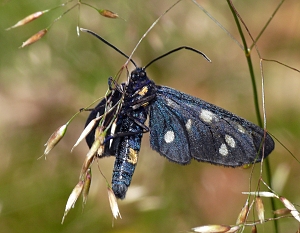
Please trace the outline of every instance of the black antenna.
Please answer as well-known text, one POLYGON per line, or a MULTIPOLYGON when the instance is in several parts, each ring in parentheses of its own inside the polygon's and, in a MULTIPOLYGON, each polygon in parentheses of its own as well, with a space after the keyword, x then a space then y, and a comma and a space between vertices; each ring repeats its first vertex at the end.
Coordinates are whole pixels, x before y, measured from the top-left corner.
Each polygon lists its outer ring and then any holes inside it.
POLYGON ((202 52, 191 47, 187 46, 183 46, 176 48, 156 58, 150 62, 145 66, 144 65, 144 69, 145 69, 153 63, 158 60, 168 55, 178 51, 182 49, 185 49, 190 50, 203 56, 207 61, 211 62, 211 60, 202 52))
POLYGON ((107 45, 109 46, 121 54, 128 59, 129 59, 132 64, 137 68, 137 66, 134 61, 130 58, 129 57, 129 56, 124 53, 119 49, 115 46, 113 45, 109 42, 104 39, 100 36, 94 32, 88 29, 80 28, 81 31, 90 33, 91 34, 99 39, 107 45))

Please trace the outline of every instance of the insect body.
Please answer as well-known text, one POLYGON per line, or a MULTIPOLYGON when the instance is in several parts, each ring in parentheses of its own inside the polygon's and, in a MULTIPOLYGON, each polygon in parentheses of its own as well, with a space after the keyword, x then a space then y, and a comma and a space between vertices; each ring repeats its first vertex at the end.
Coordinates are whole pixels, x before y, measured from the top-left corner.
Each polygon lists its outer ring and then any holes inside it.
MULTIPOLYGON (((105 146, 104 155, 111 155, 116 157, 112 181, 112 188, 117 198, 124 199, 137 163, 143 133, 150 131, 150 144, 153 149, 171 161, 181 164, 187 164, 193 159, 218 165, 235 167, 258 162, 264 157, 268 156, 274 148, 274 142, 269 134, 265 134, 263 129, 256 125, 219 107, 171 88, 157 85, 147 77, 145 68, 136 68, 131 74, 128 82, 117 86, 106 99, 102 100, 91 113, 86 124, 97 116, 105 114, 105 105, 121 102, 121 107, 117 110, 108 113, 116 118, 116 126, 114 130, 109 129, 110 134, 104 142, 105 146), (145 126, 146 117, 149 117, 149 127, 145 126)), ((93 145, 95 130, 94 128, 86 138, 89 147, 93 145)))
POLYGON ((112 180, 112 188, 117 198, 124 199, 127 189, 130 184, 133 173, 138 160, 138 154, 140 150, 142 135, 145 128, 144 124, 147 118, 148 110, 144 105, 149 103, 155 96, 156 92, 156 88, 153 82, 148 79, 145 72, 136 70, 137 71, 132 72, 129 83, 125 86, 124 99, 123 105, 119 114, 117 124, 120 124, 120 131, 124 136, 121 137, 117 148, 116 149, 116 160, 115 162, 112 180))
MULTIPOLYGON (((117 117, 117 125, 116 136, 112 139, 114 143, 112 146, 108 147, 109 139, 106 143, 107 151, 116 157, 112 181, 112 187, 116 197, 123 199, 130 184, 131 180, 138 158, 142 136, 148 129, 144 124, 146 119, 149 115, 150 144, 152 148, 171 161, 181 164, 187 164, 193 159, 203 162, 209 162, 213 164, 235 167, 261 161, 263 154, 265 158, 274 148, 274 143, 271 137, 267 133, 264 140, 264 130, 252 123, 225 110, 202 100, 188 95, 168 87, 155 85, 147 76, 144 68, 138 68, 132 72, 128 85, 124 85, 124 100, 120 111, 117 117), (264 141, 264 150, 262 146, 264 141)), ((91 121, 97 113, 104 114, 104 102, 102 101, 93 111, 87 122, 91 121)), ((87 138, 88 145, 91 146, 93 142, 93 131, 87 138)), ((115 101, 120 99, 120 93, 114 89, 115 101)))

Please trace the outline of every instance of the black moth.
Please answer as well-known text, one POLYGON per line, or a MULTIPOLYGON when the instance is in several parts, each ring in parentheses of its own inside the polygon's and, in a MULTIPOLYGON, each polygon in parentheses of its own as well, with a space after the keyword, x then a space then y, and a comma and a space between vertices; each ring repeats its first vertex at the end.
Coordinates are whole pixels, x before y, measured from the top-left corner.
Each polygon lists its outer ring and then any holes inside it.
MULTIPOLYGON (((236 167, 261 161, 262 157, 268 156, 274 148, 274 141, 267 132, 264 138, 264 130, 256 125, 219 107, 171 88, 157 85, 146 76, 145 68, 157 60, 175 51, 185 48, 201 54, 208 59, 204 54, 190 47, 180 47, 154 60, 142 69, 138 67, 131 73, 129 81, 113 87, 111 78, 109 80, 110 94, 105 98, 93 109, 88 118, 86 125, 97 116, 102 115, 110 108, 121 101, 121 107, 107 113, 104 125, 108 126, 115 116, 114 129, 109 128, 107 137, 104 141, 104 153, 98 156, 116 156, 112 180, 112 188, 117 198, 124 199, 137 163, 143 133, 150 132, 150 146, 157 152, 171 161, 181 164, 187 164, 193 159, 218 165, 236 167), (149 115, 149 128, 144 124, 149 115)), ((86 138, 87 143, 90 148, 94 141, 95 127, 86 138)), ((109 45, 128 58, 125 54, 91 31, 85 30, 109 45)))

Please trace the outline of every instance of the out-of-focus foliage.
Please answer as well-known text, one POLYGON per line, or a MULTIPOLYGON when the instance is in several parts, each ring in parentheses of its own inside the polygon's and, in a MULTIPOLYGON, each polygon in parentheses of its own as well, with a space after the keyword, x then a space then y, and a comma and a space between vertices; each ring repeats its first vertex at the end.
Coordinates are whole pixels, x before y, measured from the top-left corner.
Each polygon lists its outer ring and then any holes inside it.
MULTIPOLYGON (((1 154, 0 171, 0 232, 180 232, 204 224, 234 224, 239 213, 245 202, 245 196, 240 193, 248 190, 250 170, 224 168, 195 162, 188 166, 181 166, 168 162, 149 148, 148 135, 144 136, 139 162, 125 201, 118 201, 122 219, 114 220, 114 228, 105 183, 95 163, 90 194, 83 212, 80 200, 69 213, 63 225, 60 224, 67 198, 77 182, 82 163, 88 147, 83 143, 70 153, 72 147, 83 128, 88 112, 84 112, 72 122, 64 139, 51 151, 46 160, 37 158, 43 154, 45 142, 54 130, 65 123, 77 111, 105 93, 109 76, 114 76, 124 63, 125 58, 88 34, 82 33, 78 38, 76 31, 78 13, 75 9, 56 22, 41 40, 23 49, 17 49, 28 38, 47 26, 63 12, 63 8, 52 11, 27 25, 8 31, 4 30, 31 13, 60 5, 62 1, 3 0, 0 7, 0 109, 0 150, 1 154)), ((243 52, 230 37, 190 1, 183 1, 165 15, 143 41, 132 58, 142 66, 163 53, 182 45, 192 46, 202 51, 213 61, 210 65, 200 56, 187 51, 182 51, 160 60, 147 69, 149 76, 158 84, 170 86, 218 105, 256 123, 249 72, 243 52)), ((98 1, 86 0, 89 4, 115 12, 126 21, 101 17, 95 10, 82 6, 80 13, 80 26, 94 30, 128 55, 147 29, 174 1, 167 0, 137 1, 98 1)), ((300 74, 274 63, 264 63, 265 85, 268 130, 299 158, 300 125, 299 121, 300 111, 300 74)), ((263 58, 275 59, 300 69, 300 22, 299 17, 300 1, 292 0, 284 3, 257 44, 263 58)), ((270 155, 274 181, 273 187, 278 193, 299 204, 299 163, 277 142, 276 150, 270 155)), ((233 1, 254 37, 258 34, 277 6, 275 1, 233 1)), ((239 36, 233 18, 225 1, 201 1, 204 7, 239 40, 239 36)), ((294 219, 283 219, 278 222, 282 232, 295 232, 298 225, 294 219)), ((113 166, 113 157, 98 161, 102 171, 110 181, 113 166)), ((258 87, 261 83, 259 64, 255 51, 252 51, 258 87)), ((266 217, 271 217, 271 209, 264 199, 266 217)), ((272 224, 268 223, 263 226, 264 232, 272 232, 272 224)), ((253 185, 256 186, 257 176, 253 176, 253 185)))

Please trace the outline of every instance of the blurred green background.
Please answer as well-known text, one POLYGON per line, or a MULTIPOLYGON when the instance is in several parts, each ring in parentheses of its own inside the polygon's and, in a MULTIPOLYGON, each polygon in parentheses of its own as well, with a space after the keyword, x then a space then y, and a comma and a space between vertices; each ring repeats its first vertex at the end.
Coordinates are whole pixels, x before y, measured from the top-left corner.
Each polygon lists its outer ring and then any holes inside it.
MULTIPOLYGON (((46 36, 36 43, 23 49, 18 49, 22 42, 48 25, 74 3, 46 14, 39 19, 25 26, 8 31, 4 31, 28 14, 60 5, 63 1, 2 0, 0 10, 0 109, 1 151, 0 172, 0 232, 123 232, 185 232, 194 227, 206 224, 234 224, 247 197, 240 193, 249 189, 250 170, 225 168, 193 162, 186 167, 171 163, 150 149, 148 135, 144 136, 139 162, 126 198, 119 202, 122 219, 112 220, 105 183, 96 165, 93 166, 93 180, 87 204, 82 212, 81 198, 69 213, 64 224, 60 224, 67 199, 78 180, 78 175, 88 149, 84 142, 70 154, 70 150, 83 129, 88 112, 83 113, 73 121, 65 137, 46 159, 37 160, 44 151, 43 145, 55 129, 63 124, 77 111, 105 94, 108 76, 114 76, 125 62, 125 58, 86 32, 77 37, 76 29, 78 14, 80 19, 80 26, 93 30, 129 55, 137 42, 149 27, 175 1, 167 0, 140 1, 136 0, 95 1, 85 0, 91 5, 116 12, 125 20, 104 18, 91 8, 82 5, 80 13, 76 8, 55 23, 46 36)), ((178 46, 187 45, 203 51, 212 61, 211 65, 198 55, 187 51, 182 51, 160 60, 147 69, 148 74, 157 84, 169 86, 198 97, 222 107, 256 123, 251 82, 244 54, 237 44, 191 1, 182 1, 162 18, 140 45, 132 59, 141 66, 162 54, 178 46)), ((300 74, 278 64, 264 62, 265 87, 268 130, 299 159, 300 118, 300 74)), ((284 3, 257 44, 263 58, 275 59, 300 69, 300 1, 291 0, 284 3)), ((276 149, 269 157, 274 180, 273 187, 277 192, 295 203, 300 203, 300 164, 277 142, 276 149)), ((236 7, 254 37, 256 37, 277 6, 278 1, 233 1, 236 7)), ((225 1, 199 1, 216 19, 240 41, 232 15, 225 1)), ((291 218, 279 220, 280 232, 295 232, 298 226, 297 221, 291 218)), ((113 158, 99 160, 103 174, 110 180, 113 167, 113 158)), ((253 61, 261 101, 261 84, 259 60, 254 50, 253 61)), ((273 224, 269 222, 259 227, 265 232, 273 232, 273 224)), ((268 199, 264 199, 267 218, 273 215, 268 199)), ((259 170, 257 165, 252 182, 255 188, 258 178, 259 170)), ((276 201, 278 209, 284 207, 276 201)))

